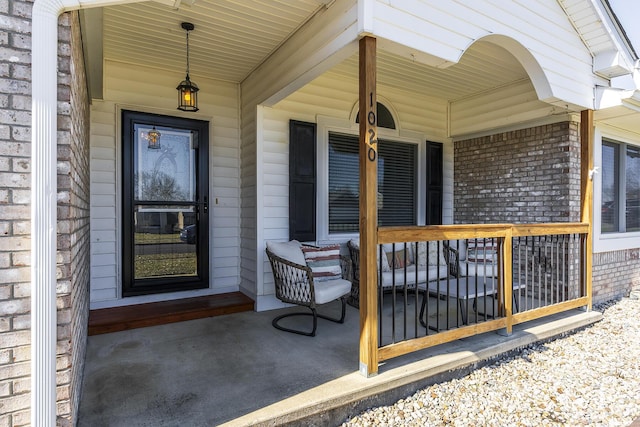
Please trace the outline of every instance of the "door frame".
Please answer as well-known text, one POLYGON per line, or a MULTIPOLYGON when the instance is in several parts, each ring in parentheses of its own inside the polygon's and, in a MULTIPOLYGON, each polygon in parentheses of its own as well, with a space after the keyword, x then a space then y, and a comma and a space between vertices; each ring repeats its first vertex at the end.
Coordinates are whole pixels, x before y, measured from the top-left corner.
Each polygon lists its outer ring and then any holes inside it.
POLYGON ((122 206, 119 214, 122 222, 121 281, 122 298, 144 295, 184 291, 209 288, 209 215, 208 208, 209 186, 209 161, 208 157, 209 141, 209 121, 126 109, 121 109, 121 116, 121 160, 122 206), (136 282, 134 275, 134 255, 135 251, 133 235, 134 213, 133 184, 132 173, 134 169, 134 160, 132 140, 134 124, 141 124, 152 126, 161 126, 198 131, 198 141, 196 171, 196 211, 198 218, 198 228, 196 249, 197 265, 197 275, 193 277, 184 276, 177 278, 166 277, 145 279, 136 282))

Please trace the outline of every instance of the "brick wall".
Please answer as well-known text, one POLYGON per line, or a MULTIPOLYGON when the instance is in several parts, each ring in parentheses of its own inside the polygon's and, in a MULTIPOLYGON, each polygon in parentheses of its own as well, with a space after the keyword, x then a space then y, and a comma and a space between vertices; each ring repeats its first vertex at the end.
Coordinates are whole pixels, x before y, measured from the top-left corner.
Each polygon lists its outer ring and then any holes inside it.
POLYGON ((31 3, 27 2, 2 0, 0 6, 2 29, 0 33, 0 278, 0 426, 14 426, 29 423, 30 389, 30 271, 29 267, 30 245, 30 184, 31 84, 30 61, 31 3))
POLYGON ((59 36, 58 136, 58 257, 61 262, 58 266, 58 335, 57 354, 58 386, 57 391, 59 424, 72 423, 77 414, 85 355, 89 306, 90 251, 89 226, 89 184, 90 180, 89 155, 89 133, 90 113, 78 16, 77 11, 61 16, 59 36))
POLYGON ((600 253, 594 254, 593 259, 592 287, 594 303, 602 302, 627 296, 631 290, 640 290, 640 248, 633 249, 600 253))
MULTIPOLYGON (((0 426, 12 427, 29 424, 30 420, 30 238, 31 70, 31 1, 0 0, 0 117, 0 426)), ((86 321, 88 314, 89 219, 88 104, 76 13, 60 17, 59 82, 58 183, 59 187, 58 224, 58 343, 57 347, 58 413, 60 425, 73 423, 78 403, 86 339, 86 321)))
POLYGON ((571 121, 502 133, 456 142, 454 150, 454 223, 531 223, 580 221, 580 153, 579 124, 571 121))
MULTIPOLYGON (((454 150, 454 223, 530 223, 580 221, 580 154, 579 123, 564 122, 456 142, 454 150)), ((640 289, 640 249, 593 254, 593 302, 598 303, 628 295, 630 290, 640 289)), ((571 268, 571 281, 577 277, 577 264, 571 268)))

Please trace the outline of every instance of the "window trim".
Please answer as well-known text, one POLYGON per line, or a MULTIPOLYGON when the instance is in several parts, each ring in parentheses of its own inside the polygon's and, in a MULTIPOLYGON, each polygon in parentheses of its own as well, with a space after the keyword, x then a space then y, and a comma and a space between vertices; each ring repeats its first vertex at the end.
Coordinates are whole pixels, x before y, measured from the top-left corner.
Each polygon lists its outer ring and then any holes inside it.
MULTIPOLYGON (((329 234, 329 215, 328 198, 329 164, 328 159, 329 155, 328 141, 330 132, 347 134, 358 136, 359 132, 359 126, 349 120, 340 119, 331 117, 317 116, 317 192, 318 202, 316 207, 317 229, 317 238, 319 244, 345 240, 358 237, 358 233, 339 233, 329 234)), ((425 205, 426 159, 425 149, 427 137, 421 132, 402 130, 396 121, 396 129, 378 128, 379 139, 409 143, 417 145, 417 195, 416 216, 418 225, 425 225, 425 205)))
POLYGON ((593 191, 593 252, 596 253, 621 250, 631 249, 640 247, 638 243, 640 236, 640 232, 611 232, 603 233, 601 229, 601 211, 600 207, 602 203, 602 153, 603 139, 624 144, 640 147, 640 142, 637 135, 621 131, 617 129, 602 126, 595 129, 594 136, 594 165, 600 173, 594 174, 593 191))

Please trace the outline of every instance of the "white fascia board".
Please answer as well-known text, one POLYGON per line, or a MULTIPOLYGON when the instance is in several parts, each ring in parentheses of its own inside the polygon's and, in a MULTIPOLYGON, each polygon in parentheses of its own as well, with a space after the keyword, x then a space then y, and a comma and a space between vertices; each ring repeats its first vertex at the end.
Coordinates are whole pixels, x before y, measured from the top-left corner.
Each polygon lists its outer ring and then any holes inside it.
POLYGON ((600 110, 623 105, 623 100, 634 96, 635 91, 616 88, 597 86, 595 93, 595 109, 600 110))
POLYGON ((592 5, 596 12, 609 37, 614 49, 596 53, 594 57, 594 73, 607 77, 616 77, 633 72, 635 60, 622 35, 619 27, 613 20, 606 9, 601 0, 590 0, 592 5))
POLYGON ((374 33, 374 10, 375 0, 358 0, 358 33, 362 36, 366 35, 370 35, 374 33))
POLYGON ((622 76, 630 74, 633 70, 633 64, 629 62, 627 58, 620 51, 614 50, 610 50, 596 54, 593 60, 593 65, 594 73, 609 78, 622 76))

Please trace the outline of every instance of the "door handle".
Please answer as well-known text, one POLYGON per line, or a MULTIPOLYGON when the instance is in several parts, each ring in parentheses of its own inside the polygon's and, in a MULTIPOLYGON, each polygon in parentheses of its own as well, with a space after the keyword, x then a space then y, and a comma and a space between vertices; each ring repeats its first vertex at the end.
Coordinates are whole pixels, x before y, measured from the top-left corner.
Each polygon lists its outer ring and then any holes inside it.
POLYGON ((204 199, 203 208, 203 212, 206 214, 208 211, 208 197, 205 196, 204 199))

